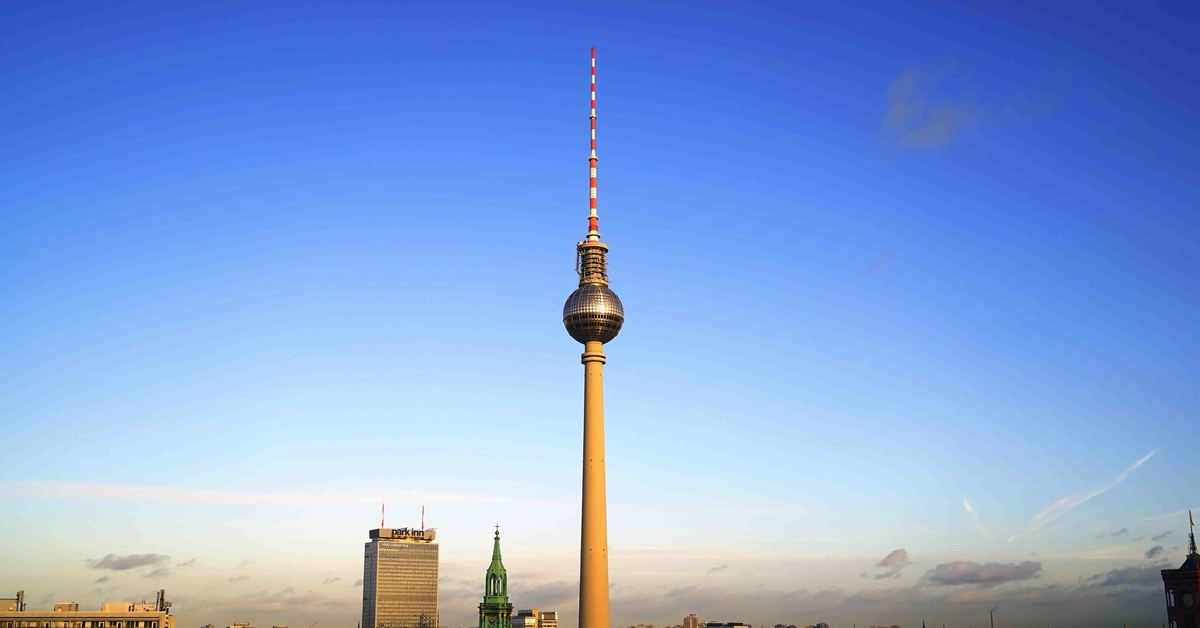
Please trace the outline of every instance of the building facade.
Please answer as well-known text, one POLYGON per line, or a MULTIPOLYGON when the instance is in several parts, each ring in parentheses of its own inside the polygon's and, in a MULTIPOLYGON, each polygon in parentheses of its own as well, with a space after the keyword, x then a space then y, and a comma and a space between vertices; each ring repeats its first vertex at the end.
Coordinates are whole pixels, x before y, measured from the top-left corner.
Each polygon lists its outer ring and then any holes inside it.
POLYGON ((437 532, 433 529, 389 528, 382 527, 369 531, 370 540, 365 545, 363 587, 362 628, 438 628, 438 546, 435 542, 437 532))
POLYGON ((1183 564, 1177 569, 1166 569, 1160 571, 1164 584, 1168 626, 1172 628, 1200 628, 1200 555, 1197 551, 1194 529, 1194 520, 1189 510, 1189 522, 1190 526, 1188 554, 1183 564))
POLYGON ((701 628, 703 623, 697 614, 692 613, 685 617, 682 624, 683 628, 701 628))
POLYGON ((165 601, 165 590, 159 590, 156 603, 114 602, 103 602, 99 611, 80 611, 78 602, 56 603, 53 610, 25 610, 23 591, 17 597, 0 599, 0 628, 175 628, 175 617, 169 613, 170 603, 165 601))
POLYGON ((522 610, 518 610, 512 618, 512 628, 538 628, 538 615, 536 609, 526 609, 522 610))
POLYGON ((537 609, 523 609, 517 611, 512 620, 513 628, 558 628, 558 619, 556 611, 544 611, 537 609))
POLYGON ((512 628, 512 605, 509 600, 507 592, 507 574, 502 562, 498 526, 494 538, 494 543, 492 559, 485 574, 485 589, 483 601, 479 606, 479 628, 512 628))

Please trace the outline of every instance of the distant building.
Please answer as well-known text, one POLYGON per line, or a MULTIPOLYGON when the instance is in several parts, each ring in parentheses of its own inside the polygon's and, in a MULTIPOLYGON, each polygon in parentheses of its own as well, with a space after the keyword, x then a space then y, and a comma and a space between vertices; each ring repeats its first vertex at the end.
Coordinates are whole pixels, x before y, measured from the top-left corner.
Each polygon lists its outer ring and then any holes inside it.
POLYGON ((734 622, 708 622, 705 624, 705 628, 752 628, 752 626, 743 622, 736 621, 734 622))
POLYGON ((165 590, 158 590, 156 603, 121 601, 117 602, 109 601, 102 602, 100 611, 80 611, 77 602, 58 603, 49 611, 26 610, 23 591, 18 593, 16 598, 0 598, 0 628, 44 628, 53 626, 76 628, 175 628, 175 617, 169 613, 170 603, 165 600, 165 590))
POLYGON ((248 623, 242 623, 234 623, 226 628, 255 628, 254 626, 248 623))
POLYGON ((512 618, 512 622, 513 628, 558 628, 558 620, 556 611, 542 611, 538 609, 520 609, 512 618))
POLYGON ((538 618, 534 610, 518 610, 512 617, 512 628, 538 628, 538 618))
POLYGON ((14 597, 10 598, 0 598, 0 612, 11 612, 24 611, 25 609, 24 596, 24 591, 18 591, 14 597))
POLYGON ((703 625, 698 615, 694 614, 690 614, 683 619, 683 628, 699 628, 703 625))
POLYGON ((370 542, 365 543, 363 589, 363 604, 361 628, 438 628, 438 546, 435 542, 437 532, 433 529, 391 528, 382 527, 369 531, 370 542))
POLYGON ((1189 522, 1190 526, 1188 554, 1182 565, 1177 569, 1165 569, 1160 571, 1165 587, 1167 616, 1170 628, 1200 628, 1200 555, 1197 551, 1192 514, 1189 510, 1189 522))

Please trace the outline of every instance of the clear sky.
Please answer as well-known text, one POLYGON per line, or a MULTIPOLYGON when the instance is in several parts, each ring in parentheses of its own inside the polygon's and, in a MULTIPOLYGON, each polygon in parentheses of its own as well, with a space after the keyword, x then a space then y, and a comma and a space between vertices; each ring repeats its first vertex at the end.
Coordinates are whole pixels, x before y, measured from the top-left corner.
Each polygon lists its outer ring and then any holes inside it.
POLYGON ((1200 423, 1200 122, 1200 12, 1194 3, 1037 3, 1050 6, 850 3, 465 3, 37 3, 0 5, 0 433, 0 593, 26 589, 31 606, 145 597, 165 586, 184 627, 241 620, 350 628, 359 619, 363 545, 386 500, 389 526, 416 525, 422 503, 442 543, 441 617, 449 627, 474 624, 494 524, 499 523, 516 606, 560 609, 565 627, 575 624, 582 383, 579 348, 561 328, 561 303, 574 286, 573 245, 585 232, 588 47, 598 46, 600 216, 614 285, 629 316, 607 364, 608 479, 614 622, 676 624, 690 611, 716 621, 982 625, 991 606, 1005 625, 1159 625, 1164 618, 1158 569, 1183 561, 1187 508, 1200 506, 1194 455, 1200 423))

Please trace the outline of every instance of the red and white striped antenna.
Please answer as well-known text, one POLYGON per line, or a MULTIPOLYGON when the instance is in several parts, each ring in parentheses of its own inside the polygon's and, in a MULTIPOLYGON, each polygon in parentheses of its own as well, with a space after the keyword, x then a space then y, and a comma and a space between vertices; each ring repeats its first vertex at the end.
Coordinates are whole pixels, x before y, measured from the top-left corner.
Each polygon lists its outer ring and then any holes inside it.
POLYGON ((592 46, 591 54, 590 103, 590 145, 589 168, 590 173, 589 182, 589 228, 586 240, 595 241, 599 240, 597 205, 597 176, 596 125, 597 118, 596 109, 596 49, 592 46))

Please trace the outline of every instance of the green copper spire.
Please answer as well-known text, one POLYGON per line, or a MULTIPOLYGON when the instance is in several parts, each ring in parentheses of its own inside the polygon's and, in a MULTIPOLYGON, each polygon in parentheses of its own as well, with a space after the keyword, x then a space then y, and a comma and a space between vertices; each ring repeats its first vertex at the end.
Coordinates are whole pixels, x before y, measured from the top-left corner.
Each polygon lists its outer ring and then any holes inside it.
POLYGON ((485 575, 485 592, 483 601, 479 606, 480 617, 479 628, 512 628, 511 617, 512 605, 509 601, 507 593, 507 574, 502 562, 499 535, 499 525, 495 531, 492 559, 485 575))

